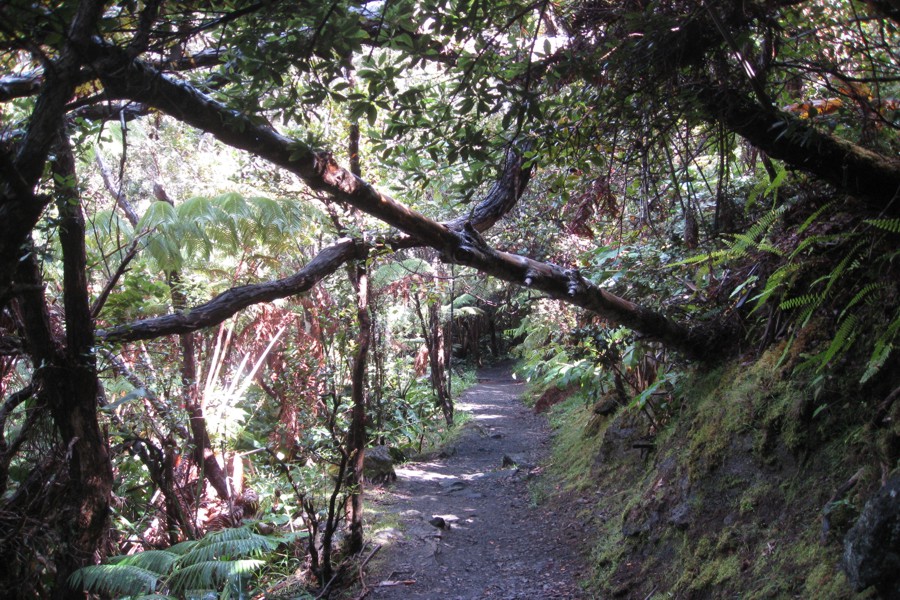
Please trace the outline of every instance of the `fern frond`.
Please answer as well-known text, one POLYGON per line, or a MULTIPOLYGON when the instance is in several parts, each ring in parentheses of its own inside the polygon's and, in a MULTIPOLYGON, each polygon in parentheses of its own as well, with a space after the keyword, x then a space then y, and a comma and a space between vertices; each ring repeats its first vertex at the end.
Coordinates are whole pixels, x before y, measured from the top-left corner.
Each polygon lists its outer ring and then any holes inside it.
POLYGON ((866 285, 854 295, 854 296, 845 306, 839 318, 843 318, 848 312, 852 308, 872 293, 885 287, 885 284, 878 282, 874 282, 866 285))
POLYGON ((175 211, 179 220, 184 222, 203 223, 213 222, 218 220, 218 209, 209 198, 203 197, 192 197, 180 204, 175 211))
POLYGON ((791 252, 788 256, 792 259, 796 258, 809 248, 814 247, 818 247, 832 245, 838 243, 846 238, 846 234, 834 234, 812 235, 803 239, 791 252))
POLYGON ((217 587, 231 576, 252 573, 265 565, 265 561, 252 559, 242 559, 244 560, 224 561, 218 560, 202 562, 181 568, 172 575, 167 582, 170 591, 177 594, 187 590, 213 588, 217 587))
POLYGON ((459 296, 453 300, 452 304, 455 309, 471 306, 477 306, 478 302, 478 298, 473 295, 468 293, 464 293, 459 296))
POLYGON ((841 352, 849 347, 855 339, 857 332, 855 329, 858 322, 856 315, 850 315, 841 325, 835 335, 825 352, 819 357, 815 357, 817 361, 820 369, 828 364, 841 352))
POLYGON ((787 263, 775 270, 768 278, 762 291, 756 296, 750 299, 756 303, 752 312, 754 312, 760 308, 778 291, 782 289, 791 276, 801 270, 802 265, 794 263, 787 263))
POLYGON ((250 206, 241 194, 234 192, 230 192, 217 197, 214 202, 225 213, 234 219, 252 219, 254 216, 250 206))
POLYGON ((173 224, 179 220, 174 207, 168 203, 163 201, 157 201, 152 203, 139 221, 137 229, 140 230, 150 229, 164 225, 173 224))
POLYGON ((891 322, 882 332, 876 340, 873 346, 873 350, 867 363, 866 368, 859 382, 863 384, 880 371, 895 348, 894 342, 900 330, 900 308, 895 313, 891 322))
POLYGON ((801 307, 820 303, 823 298, 820 294, 805 294, 800 296, 795 297, 782 301, 779 305, 779 309, 784 310, 792 310, 801 307))
POLYGON ((273 550, 278 544, 259 534, 252 534, 252 538, 240 539, 222 540, 204 544, 200 544, 179 558, 178 566, 190 565, 201 562, 224 558, 233 558, 255 554, 265 551, 273 550))
POLYGON ((159 575, 153 572, 133 565, 91 565, 77 570, 70 576, 69 581, 71 586, 95 593, 117 596, 145 594, 155 592, 159 581, 159 575))
POLYGON ((835 202, 833 200, 828 202, 812 213, 797 230, 798 235, 802 233, 821 217, 821 215, 834 206, 835 202))
POLYGON ((895 234, 900 234, 900 219, 896 218, 894 219, 874 219, 864 220, 865 223, 895 234))
POLYGON ((729 259, 732 255, 729 249, 723 249, 721 250, 716 250, 670 263, 667 267, 673 267, 697 264, 707 262, 711 262, 714 264, 719 264, 729 259))
POLYGON ((422 275, 429 276, 435 274, 432 266, 426 261, 416 258, 409 258, 401 261, 389 263, 380 267, 373 273, 372 278, 373 285, 377 287, 382 287, 390 284, 412 275, 422 275))
POLYGON ((135 566, 162 575, 166 574, 171 570, 174 563, 179 558, 178 554, 165 550, 148 550, 131 555, 127 555, 111 557, 108 562, 112 565, 120 565, 135 566))

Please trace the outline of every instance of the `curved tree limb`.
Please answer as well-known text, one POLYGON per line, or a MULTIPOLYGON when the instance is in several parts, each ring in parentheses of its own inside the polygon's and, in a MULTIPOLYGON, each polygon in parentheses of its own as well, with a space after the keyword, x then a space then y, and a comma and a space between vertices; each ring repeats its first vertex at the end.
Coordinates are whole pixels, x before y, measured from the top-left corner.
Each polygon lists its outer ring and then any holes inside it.
POLYGON ((152 339, 165 335, 186 333, 219 324, 242 309, 257 303, 266 302, 306 292, 349 260, 363 258, 366 250, 364 245, 353 240, 343 239, 323 250, 305 267, 293 275, 278 280, 232 288, 217 296, 208 302, 183 312, 147 319, 97 332, 97 339, 108 342, 123 342, 152 339))
MULTIPOLYGON (((489 248, 472 225, 461 226, 459 219, 447 225, 439 223, 401 204, 337 164, 329 152, 314 149, 230 109, 204 95, 190 85, 172 80, 142 63, 129 59, 113 46, 96 46, 94 66, 108 92, 116 98, 146 103, 181 121, 208 132, 230 146, 250 152, 296 174, 312 189, 324 192, 396 228, 422 243, 438 250, 446 261, 470 266, 507 281, 540 289, 554 297, 588 309, 693 356, 703 356, 706 345, 694 331, 669 319, 663 315, 618 297, 586 281, 574 272, 489 248)), ((189 313, 160 317, 167 322, 177 322, 187 331, 212 324, 217 310, 285 296, 283 279, 272 283, 233 289, 189 313)), ((335 270, 353 251, 349 246, 338 246, 319 256, 299 273, 291 277, 293 293, 301 293, 335 270)), ((135 324, 98 333, 100 339, 124 341, 162 335, 158 319, 139 326, 135 324)), ((509 196, 498 194, 486 205, 510 207, 509 196)), ((482 227, 504 211, 485 211, 485 219, 477 224, 482 227)), ((180 331, 167 325, 167 333, 180 331)))
POLYGON ((819 130, 809 123, 794 116, 762 105, 733 90, 719 88, 710 83, 698 85, 694 90, 710 115, 772 157, 830 183, 839 189, 862 200, 875 211, 890 214, 900 214, 900 161, 874 152, 845 140, 819 130))

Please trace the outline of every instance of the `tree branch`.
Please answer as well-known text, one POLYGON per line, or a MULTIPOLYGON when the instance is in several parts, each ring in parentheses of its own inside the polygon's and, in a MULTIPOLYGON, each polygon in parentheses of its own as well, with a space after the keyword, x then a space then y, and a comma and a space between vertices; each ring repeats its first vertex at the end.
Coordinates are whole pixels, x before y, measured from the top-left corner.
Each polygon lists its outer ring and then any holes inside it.
POLYGON ((733 90, 720 88, 708 81, 695 87, 695 94, 710 115, 763 151, 769 156, 830 183, 839 189, 862 200, 874 211, 893 215, 900 214, 900 160, 884 156, 827 133, 818 130, 811 124, 792 115, 759 104, 733 90))
MULTIPOLYGON (((471 223, 460 230, 460 220, 451 222, 453 228, 435 221, 399 203, 337 164, 330 153, 313 149, 301 142, 285 137, 266 125, 261 125, 207 97, 187 84, 173 81, 142 63, 130 60, 115 48, 97 46, 94 66, 109 93, 118 98, 130 99, 151 105, 186 123, 210 133, 228 145, 257 155, 296 174, 312 189, 324 192, 381 220, 440 252, 446 261, 473 267, 504 280, 542 290, 554 297, 591 310, 604 317, 694 356, 703 356, 707 340, 660 314, 618 297, 584 280, 578 273, 489 248, 471 223)), ((233 308, 305 291, 355 254, 348 241, 325 250, 299 273, 286 280, 232 289, 189 313, 168 316, 100 332, 99 337, 108 341, 125 341, 157 337, 165 326, 165 333, 194 330, 214 323, 217 315, 228 314, 233 308)), ((498 211, 487 211, 478 228, 495 219, 498 211)), ((486 207, 510 207, 510 202, 486 201, 486 207)), ((497 198, 510 198, 499 193, 497 198)))
POLYGON ((324 249, 308 264, 296 274, 274 281, 237 287, 227 290, 206 303, 183 312, 139 321, 97 332, 98 339, 108 342, 123 342, 152 339, 165 335, 185 333, 216 325, 248 306, 306 292, 349 260, 364 258, 365 246, 355 241, 344 239, 324 249))

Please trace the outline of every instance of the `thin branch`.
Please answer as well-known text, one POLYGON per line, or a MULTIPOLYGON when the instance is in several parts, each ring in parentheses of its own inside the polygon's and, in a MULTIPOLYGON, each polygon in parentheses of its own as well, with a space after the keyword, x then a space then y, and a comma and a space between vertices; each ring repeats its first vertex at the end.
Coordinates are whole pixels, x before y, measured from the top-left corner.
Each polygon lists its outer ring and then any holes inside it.
POLYGON ((105 304, 110 294, 126 271, 132 260, 136 257, 141 239, 146 235, 145 231, 132 240, 121 261, 115 272, 111 276, 102 290, 95 300, 91 307, 90 311, 92 318, 96 319, 105 304))
POLYGON ((122 342, 151 339, 166 335, 186 333, 219 324, 240 310, 254 304, 271 301, 306 292, 349 260, 363 258, 365 246, 353 240, 345 239, 325 248, 305 267, 293 275, 278 280, 232 288, 217 296, 208 302, 187 311, 139 321, 97 332, 98 339, 108 342, 122 342))

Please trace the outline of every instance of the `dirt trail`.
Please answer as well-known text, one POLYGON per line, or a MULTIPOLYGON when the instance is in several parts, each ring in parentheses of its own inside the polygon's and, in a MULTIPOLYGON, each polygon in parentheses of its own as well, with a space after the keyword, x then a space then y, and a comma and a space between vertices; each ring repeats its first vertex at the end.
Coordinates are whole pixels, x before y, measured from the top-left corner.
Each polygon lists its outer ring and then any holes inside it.
POLYGON ((377 511, 399 521, 398 526, 374 534, 372 542, 383 546, 367 566, 361 595, 368 599, 494 599, 499 600, 584 598, 577 583, 584 570, 578 550, 585 533, 569 511, 534 505, 529 495, 529 483, 541 475, 537 466, 549 448, 549 431, 543 416, 536 416, 519 401, 524 386, 512 379, 508 365, 480 371, 478 384, 466 392, 458 406, 473 415, 459 439, 439 457, 431 461, 405 464, 397 470, 398 482, 368 496, 377 511), (450 527, 438 528, 428 521, 440 516, 450 527))

